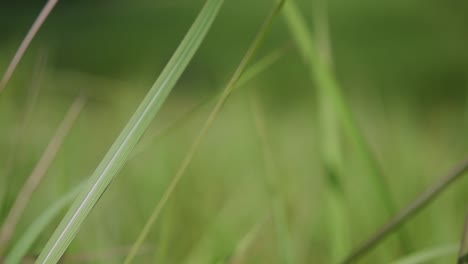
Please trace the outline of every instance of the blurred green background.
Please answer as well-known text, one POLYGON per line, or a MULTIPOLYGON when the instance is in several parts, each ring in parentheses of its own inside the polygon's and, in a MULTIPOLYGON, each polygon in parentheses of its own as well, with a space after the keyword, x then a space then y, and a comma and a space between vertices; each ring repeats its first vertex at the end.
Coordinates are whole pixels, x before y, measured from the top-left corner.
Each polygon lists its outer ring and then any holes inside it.
MULTIPOLYGON (((6 89, 0 96, 0 224, 23 182, 32 170, 70 104, 78 94, 83 93, 89 98, 84 109, 26 210, 13 241, 48 205, 91 174, 170 57, 203 4, 203 0, 65 1, 59 3, 35 38, 6 89), (24 125, 32 87, 39 85, 39 94, 32 112, 24 125), (14 152, 13 166, 7 162, 14 152)), ((280 15, 254 61, 279 48, 288 47, 279 61, 234 93, 227 103, 145 244, 147 249, 138 256, 137 263, 224 263, 227 256, 256 224, 260 225, 242 263, 280 263, 264 180, 264 165, 249 98, 254 91, 263 110, 270 145, 286 206, 287 222, 297 263, 330 263, 333 249, 327 215, 326 187, 319 149, 316 89, 280 15)), ((401 208, 466 155, 468 124, 468 2, 457 0, 437 1, 433 0, 355 1, 326 0, 333 62, 337 78, 364 134, 378 160, 397 207, 401 208)), ((159 132, 200 102, 215 96, 225 85, 274 2, 238 0, 226 2, 206 40, 166 102, 139 146, 140 153, 130 160, 102 198, 82 227, 67 254, 91 256, 96 251, 120 249, 109 255, 97 255, 81 263, 120 263, 126 247, 132 244, 176 170, 212 105, 207 104, 161 137, 159 132)), ((453 186, 425 210, 405 225, 412 246, 401 250, 394 235, 363 259, 363 263, 386 263, 416 251, 459 242, 468 200, 468 180, 463 179, 453 186)), ((352 145, 344 139, 343 162, 348 236, 343 236, 352 250, 389 218, 368 179, 352 145)), ((44 3, 31 1, 3 1, 0 5, 0 72, 4 72, 10 60, 44 3)), ((298 1, 310 27, 314 29, 314 7, 319 0, 298 1)), ((31 257, 40 252, 59 220, 57 219, 33 246, 31 257)), ((454 262, 452 255, 436 263, 454 262)))

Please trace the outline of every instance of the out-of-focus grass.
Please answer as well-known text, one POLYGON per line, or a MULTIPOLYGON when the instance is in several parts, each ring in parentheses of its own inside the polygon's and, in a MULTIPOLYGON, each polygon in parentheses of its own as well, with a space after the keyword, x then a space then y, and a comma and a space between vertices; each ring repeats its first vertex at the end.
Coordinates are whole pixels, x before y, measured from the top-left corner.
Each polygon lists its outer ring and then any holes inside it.
MULTIPOLYGON (((176 1, 140 5, 118 2, 114 8, 95 8, 91 3, 72 8, 64 1, 58 5, 19 66, 8 87, 0 97, 0 202, 5 205, 0 215, 1 224, 13 197, 36 162, 76 91, 84 89, 89 96, 88 105, 64 144, 48 174, 27 208, 11 243, 15 244, 33 220, 58 197, 90 175, 143 95, 153 78, 172 51, 199 3, 176 1), (42 46, 49 46, 50 58, 36 109, 24 134, 12 172, 14 176, 9 195, 4 190, 2 168, 11 148, 24 109, 34 61, 42 46), (181 20, 180 24, 167 29, 168 14, 181 20), (155 32, 166 37, 161 39, 152 37, 155 32)), ((397 206, 402 207, 451 166, 463 157, 467 151, 466 100, 466 45, 464 3, 432 1, 402 1, 380 2, 361 0, 357 2, 328 1, 336 74, 364 132, 382 165, 390 188, 394 191, 397 206)), ((204 263, 208 260, 217 261, 235 248, 242 239, 263 217, 269 202, 264 194, 263 169, 246 93, 242 89, 228 101, 174 195, 161 216, 161 222, 149 233, 148 244, 153 249, 136 257, 135 264, 158 260, 167 263, 204 263)), ((291 237, 298 263, 329 263, 333 250, 325 211, 327 199, 318 150, 322 139, 317 132, 316 99, 297 51, 291 51, 286 57, 248 84, 248 89, 258 89, 273 152, 278 161, 291 237)), ((153 144, 124 167, 83 225, 67 253, 83 253, 131 244, 179 164, 208 109, 204 108, 153 144)), ((263 18, 272 1, 243 1, 228 1, 206 43, 146 134, 143 142, 193 106, 213 95, 246 48, 257 23, 263 18)), ((455 242, 460 238, 466 209, 468 182, 462 179, 405 226, 417 251, 455 242)), ((343 144, 344 183, 348 186, 349 220, 351 243, 356 245, 384 221, 383 212, 376 197, 369 195, 371 186, 362 173, 364 169, 350 146, 343 144)), ((277 247, 272 220, 267 217, 245 251, 242 263, 281 263, 274 253, 277 247)), ((21 35, 19 29, 11 28, 6 31, 2 21, 0 69, 5 69, 21 35)), ((381 263, 383 254, 395 260, 403 258, 394 242, 389 239, 361 263, 381 263)), ((285 25, 279 20, 261 53, 277 48, 290 38, 285 25)), ((54 222, 44 230, 27 254, 32 256, 40 252, 58 222, 54 222)), ((27 27, 36 14, 27 11, 7 24, 27 27)), ((308 1, 298 1, 307 22, 313 26, 313 12, 308 1)), ((0 20, 9 19, 20 8, 0 8, 0 20)), ((114 263, 110 260, 96 259, 96 263, 114 263)))

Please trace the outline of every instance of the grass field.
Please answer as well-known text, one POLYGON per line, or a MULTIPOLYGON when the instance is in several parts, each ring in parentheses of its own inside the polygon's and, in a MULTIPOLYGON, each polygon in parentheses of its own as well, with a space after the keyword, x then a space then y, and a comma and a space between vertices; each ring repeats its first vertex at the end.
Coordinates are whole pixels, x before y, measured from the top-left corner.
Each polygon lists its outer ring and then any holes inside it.
MULTIPOLYGON (((76 3, 59 2, 35 37, 4 90, 0 90, 0 229, 10 234, 0 240, 0 262, 19 263, 53 263, 44 257, 48 250, 60 258, 50 246, 59 236, 53 232, 73 220, 66 215, 79 211, 78 203, 100 174, 112 183, 98 187, 104 194, 97 193, 82 221, 72 224, 78 233, 69 232, 71 245, 60 242, 64 249, 62 263, 340 263, 396 214, 465 159, 468 146, 468 63, 466 26, 468 5, 454 1, 395 1, 380 3, 368 0, 346 3, 334 0, 295 1, 287 0, 284 6, 277 6, 277 1, 199 1, 84 2, 76 3), (136 109, 151 90, 161 108, 148 103, 152 113, 132 135, 130 130, 138 126, 136 109), (168 62, 178 47, 184 48, 188 50, 180 64, 168 62), (8 217, 24 201, 24 206, 13 225, 8 227, 8 217), (115 163, 107 158, 119 144, 125 148, 115 163), (187 33, 198 14, 202 24, 194 23, 192 34, 187 33), (30 177, 35 178, 25 192, 23 187, 30 177), (158 90, 168 94, 168 98, 157 97, 158 90), (99 169, 110 163, 111 173, 99 169), (180 77, 172 75, 171 68, 182 73, 180 77), (173 87, 160 80, 166 76, 173 87)), ((356 263, 455 263, 458 255, 466 255, 466 248, 459 253, 468 206, 468 179, 461 178, 450 185, 427 206, 366 252, 356 263)), ((0 73, 5 72, 11 59, 44 3, 20 4, 12 2, 0 5, 0 73)))

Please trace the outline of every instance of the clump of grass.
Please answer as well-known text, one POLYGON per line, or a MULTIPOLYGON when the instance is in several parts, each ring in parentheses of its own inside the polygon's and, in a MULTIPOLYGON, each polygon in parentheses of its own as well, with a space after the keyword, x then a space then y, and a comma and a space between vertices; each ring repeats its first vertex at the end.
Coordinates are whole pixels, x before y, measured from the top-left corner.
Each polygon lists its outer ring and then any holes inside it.
POLYGON ((39 256, 37 263, 57 263, 77 233, 80 226, 106 189, 112 180, 125 163, 135 146, 141 138, 145 131, 185 69, 202 42, 211 26, 221 7, 223 0, 208 0, 195 21, 170 60, 135 112, 91 177, 81 193, 74 202, 39 256))

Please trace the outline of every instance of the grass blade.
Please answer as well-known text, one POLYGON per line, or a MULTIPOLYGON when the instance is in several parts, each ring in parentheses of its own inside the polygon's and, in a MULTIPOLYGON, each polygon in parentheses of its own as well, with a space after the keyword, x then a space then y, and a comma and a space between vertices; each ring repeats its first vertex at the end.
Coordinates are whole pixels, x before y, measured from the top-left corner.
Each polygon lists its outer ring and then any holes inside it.
POLYGON ((379 169, 376 161, 368 146, 366 141, 360 130, 354 117, 342 94, 339 86, 331 70, 328 65, 320 60, 315 44, 306 23, 294 1, 290 0, 285 6, 285 19, 304 59, 309 68, 311 76, 316 83, 320 93, 319 97, 327 98, 328 102, 330 102, 335 110, 338 118, 346 134, 351 140, 363 161, 365 161, 370 172, 372 180, 376 188, 390 215, 394 210, 393 201, 379 169))
POLYGON ((448 174, 443 176, 437 182, 424 192, 405 208, 402 210, 395 216, 377 232, 349 255, 342 263, 350 263, 356 261, 390 234, 401 226, 405 222, 426 206, 451 184, 455 181, 463 176, 468 170, 468 160, 465 160, 448 174))
POLYGON ((0 254, 4 251, 8 243, 11 239, 14 233, 16 226, 22 215, 34 192, 42 180, 54 160, 56 155, 69 131, 76 120, 83 107, 85 102, 84 98, 80 96, 75 100, 66 114, 63 120, 57 129, 54 135, 44 151, 41 157, 19 192, 0 230, 0 254))
POLYGON ((120 170, 145 131, 185 69, 202 42, 211 26, 221 7, 223 0, 208 0, 201 11, 188 32, 170 60, 135 112, 91 177, 87 185, 84 190, 75 201, 41 253, 36 263, 56 263, 60 258, 75 236, 78 231, 79 227, 109 185, 111 181, 120 170))
MULTIPOLYGON (((329 245, 331 262, 336 263, 345 256, 350 249, 349 241, 350 241, 347 206, 342 179, 344 178, 342 137, 341 132, 341 128, 336 109, 333 100, 319 88, 318 94, 319 118, 320 149, 324 170, 326 189, 326 198, 328 222, 328 229, 330 240, 329 245)), ((314 25, 317 42, 317 46, 319 59, 322 64, 332 68, 332 52, 330 43, 327 8, 325 0, 314 0, 314 25)))
POLYGON ((451 255, 455 255, 457 251, 458 245, 447 245, 445 246, 439 247, 419 252, 412 254, 409 256, 391 263, 392 264, 416 264, 427 263, 431 261, 433 261, 437 258, 439 258, 451 255))
POLYGON ((134 245, 133 249, 128 256, 124 263, 128 264, 132 262, 135 254, 148 235, 150 230, 158 218, 163 208, 172 194, 193 158, 207 132, 213 123, 225 102, 238 83, 245 69, 260 45, 263 41, 274 19, 281 9, 284 2, 284 0, 277 4, 260 29, 251 45, 242 59, 239 65, 223 91, 219 99, 209 115, 195 139, 193 141, 181 164, 162 197, 154 209, 138 237, 134 245))
POLYGON ((43 231, 59 214, 66 206, 70 204, 77 195, 79 191, 84 187, 84 183, 77 186, 67 193, 58 199, 54 201, 54 203, 48 206, 46 210, 37 218, 31 223, 27 229, 20 238, 14 245, 7 255, 5 259, 5 264, 13 264, 20 263, 22 258, 26 255, 28 251, 39 236, 43 231))
MULTIPOLYGON (((361 161, 365 164, 369 180, 372 184, 377 195, 379 195, 385 209, 389 215, 393 214, 395 210, 395 205, 390 191, 380 170, 378 163, 356 121, 354 116, 343 95, 341 89, 331 68, 331 55, 325 56, 321 56, 316 44, 299 9, 296 5, 294 0, 289 0, 285 7, 285 20, 296 42, 300 52, 305 62, 309 68, 310 75, 316 84, 318 90, 319 104, 319 108, 322 112, 322 124, 331 127, 322 133, 337 133, 336 126, 340 126, 353 145, 361 161)), ((336 173, 339 173, 339 152, 338 137, 328 137, 328 143, 325 147, 325 164, 328 171, 329 179, 336 181, 337 177, 336 173)), ((409 240, 403 231, 399 237, 402 248, 409 248, 409 240)), ((338 202, 344 198, 335 197, 338 203, 331 207, 344 207, 338 202)), ((346 248, 345 244, 339 243, 340 251, 346 248)), ((336 250, 337 254, 342 253, 336 250)), ((327 43, 327 41, 322 41, 322 43, 327 43)))
POLYGON ((20 45, 2 78, 0 81, 0 94, 2 93, 21 59, 32 40, 48 16, 55 6, 59 0, 48 0, 48 1, 38 16, 27 34, 20 45))

